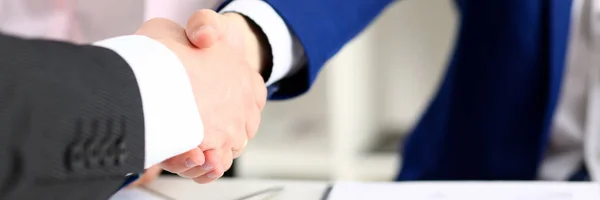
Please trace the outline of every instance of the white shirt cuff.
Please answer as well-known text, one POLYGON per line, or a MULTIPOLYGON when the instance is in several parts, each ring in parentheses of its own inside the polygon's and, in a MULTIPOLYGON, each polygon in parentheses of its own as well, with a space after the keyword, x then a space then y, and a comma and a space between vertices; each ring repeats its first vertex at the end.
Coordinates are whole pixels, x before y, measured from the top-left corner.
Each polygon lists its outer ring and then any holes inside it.
POLYGON ((119 54, 129 65, 132 69, 136 78, 141 94, 145 127, 145 160, 144 167, 148 168, 167 159, 195 148, 200 144, 203 138, 203 125, 197 107, 191 85, 185 69, 176 54, 159 42, 145 36, 131 35, 112 38, 94 43, 94 45, 104 47, 112 50, 119 54))
POLYGON ((271 74, 266 84, 268 86, 282 79, 291 74, 295 73, 304 63, 304 51, 303 47, 297 38, 290 31, 284 21, 274 9, 267 3, 261 0, 234 0, 223 8, 219 13, 230 12, 234 12, 239 13, 253 20, 261 29, 267 38, 272 51, 273 64, 271 74))

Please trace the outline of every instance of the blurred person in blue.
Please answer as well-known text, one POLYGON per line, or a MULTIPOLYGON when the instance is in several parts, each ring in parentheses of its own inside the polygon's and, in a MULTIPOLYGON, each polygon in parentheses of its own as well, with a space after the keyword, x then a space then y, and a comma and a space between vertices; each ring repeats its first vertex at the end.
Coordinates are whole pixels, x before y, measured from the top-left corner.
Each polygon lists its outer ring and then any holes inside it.
MULTIPOLYGON (((396 179, 401 180, 600 180, 600 17, 600 0, 503 0, 499 1, 455 0, 460 22, 453 54, 440 87, 406 142, 401 169, 396 179)), ((365 28, 393 0, 264 0, 280 14, 294 36, 293 50, 303 52, 296 55, 293 67, 282 72, 274 64, 273 75, 285 77, 281 80, 268 82, 270 100, 281 100, 293 98, 309 90, 325 62, 338 52, 345 44, 365 28)))

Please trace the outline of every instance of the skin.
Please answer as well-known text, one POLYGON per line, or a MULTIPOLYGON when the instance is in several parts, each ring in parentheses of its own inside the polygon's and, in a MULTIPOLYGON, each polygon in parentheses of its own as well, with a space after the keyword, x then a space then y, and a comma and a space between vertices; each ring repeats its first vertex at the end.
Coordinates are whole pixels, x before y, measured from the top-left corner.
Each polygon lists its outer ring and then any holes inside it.
MULTIPOLYGON (((142 177, 131 185, 136 186, 150 183, 160 175, 161 168, 183 177, 191 179, 198 183, 209 183, 219 178, 231 167, 233 160, 241 155, 247 144, 248 140, 253 138, 257 133, 260 122, 260 114, 266 102, 266 87, 259 73, 268 57, 260 41, 255 28, 241 14, 233 13, 218 14, 211 10, 199 10, 190 17, 185 30, 170 22, 152 22, 165 27, 170 27, 169 35, 177 38, 179 45, 170 45, 179 47, 184 46, 188 51, 176 52, 188 70, 196 98, 205 128, 205 136, 202 142, 198 147, 180 155, 176 156, 146 170, 142 177), (204 71, 187 67, 186 62, 193 63, 203 66, 204 71), (245 101, 231 101, 235 99, 252 99, 245 101), (220 83, 220 88, 215 88, 215 83, 220 83), (229 77, 228 81, 222 81, 223 77, 229 77), (216 94, 209 98, 205 94, 216 94), (218 93, 219 89, 228 92, 218 93), (230 61, 225 64, 224 60, 230 61)), ((154 29, 142 27, 137 33, 151 35, 154 29)), ((156 37, 159 41, 164 36, 156 37)))

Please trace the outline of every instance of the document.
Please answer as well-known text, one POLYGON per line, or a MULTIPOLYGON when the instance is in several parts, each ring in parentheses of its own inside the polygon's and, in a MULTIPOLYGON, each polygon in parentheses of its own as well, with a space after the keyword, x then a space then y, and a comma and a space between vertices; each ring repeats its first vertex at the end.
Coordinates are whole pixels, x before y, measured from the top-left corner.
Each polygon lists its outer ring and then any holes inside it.
POLYGON ((123 189, 118 192, 111 197, 110 200, 169 200, 169 199, 161 197, 150 192, 142 188, 136 188, 131 188, 123 189))
POLYGON ((381 183, 347 182, 343 182, 335 184, 329 196, 328 200, 397 200, 401 199, 420 200, 522 200, 600 200, 600 184, 587 182, 576 183, 570 182, 397 182, 381 183))

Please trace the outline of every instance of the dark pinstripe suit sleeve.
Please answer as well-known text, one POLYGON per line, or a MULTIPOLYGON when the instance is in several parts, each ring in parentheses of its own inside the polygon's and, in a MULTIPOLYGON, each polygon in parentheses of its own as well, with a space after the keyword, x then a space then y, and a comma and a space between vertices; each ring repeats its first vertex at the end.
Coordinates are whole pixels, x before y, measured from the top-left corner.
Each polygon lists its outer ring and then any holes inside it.
POLYGON ((131 69, 123 59, 113 51, 99 47, 74 45, 65 43, 39 40, 25 40, 0 34, 0 199, 106 199, 117 190, 122 183, 126 174, 143 171, 144 159, 144 124, 140 93, 135 77, 131 69))

